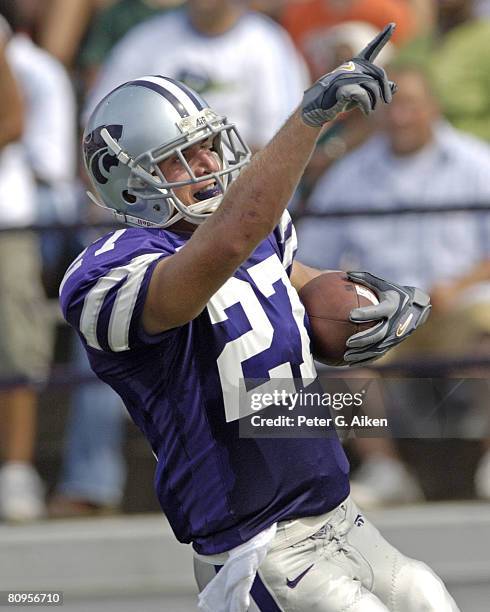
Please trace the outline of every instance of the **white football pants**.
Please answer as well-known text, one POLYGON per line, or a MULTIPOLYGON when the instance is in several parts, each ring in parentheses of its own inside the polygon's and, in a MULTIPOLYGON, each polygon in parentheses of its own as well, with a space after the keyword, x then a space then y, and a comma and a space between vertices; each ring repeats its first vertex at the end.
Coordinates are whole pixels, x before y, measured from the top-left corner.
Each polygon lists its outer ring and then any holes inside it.
MULTIPOLYGON (((458 607, 439 578, 426 564, 406 557, 388 543, 348 497, 342 504, 326 515, 282 522, 278 524, 276 536, 258 572, 251 591, 252 603, 248 612, 459 612, 458 607)), ((214 576, 227 559, 226 554, 206 557, 197 554, 194 560, 195 577, 201 591, 214 576)))

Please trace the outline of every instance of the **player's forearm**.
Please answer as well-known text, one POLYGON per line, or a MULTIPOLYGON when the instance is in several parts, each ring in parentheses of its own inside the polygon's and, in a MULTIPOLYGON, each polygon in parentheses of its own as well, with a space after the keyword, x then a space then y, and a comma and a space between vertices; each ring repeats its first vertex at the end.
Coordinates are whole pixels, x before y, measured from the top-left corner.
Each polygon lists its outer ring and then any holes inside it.
POLYGON ((307 126, 301 120, 300 112, 296 111, 269 144, 252 158, 251 162, 229 188, 220 208, 204 226, 198 230, 196 234, 206 231, 211 235, 221 235, 232 244, 237 256, 245 258, 276 226, 296 187, 314 148, 320 129, 307 126))
POLYGON ((201 312, 213 294, 220 288, 256 247, 275 227, 288 203, 313 149, 320 129, 308 127, 303 124, 299 112, 294 114, 264 150, 258 153, 230 186, 219 209, 203 224, 196 230, 184 249, 177 254, 158 264, 153 273, 143 315, 143 323, 147 332, 153 333, 181 325, 195 317, 201 312), (167 295, 169 285, 172 287, 173 300, 162 300, 161 296, 167 295))
POLYGON ((226 253, 230 264, 240 265, 260 242, 269 234, 278 222, 307 164, 322 128, 341 113, 358 106, 367 114, 373 112, 379 100, 389 103, 397 86, 388 80, 386 73, 372 62, 391 37, 395 28, 395 24, 388 24, 355 58, 324 76, 305 92, 301 105, 265 149, 256 154, 249 165, 228 189, 219 210, 194 234, 195 242, 198 238, 213 248, 221 248, 226 253), (220 244, 216 244, 215 236, 220 236, 220 244))

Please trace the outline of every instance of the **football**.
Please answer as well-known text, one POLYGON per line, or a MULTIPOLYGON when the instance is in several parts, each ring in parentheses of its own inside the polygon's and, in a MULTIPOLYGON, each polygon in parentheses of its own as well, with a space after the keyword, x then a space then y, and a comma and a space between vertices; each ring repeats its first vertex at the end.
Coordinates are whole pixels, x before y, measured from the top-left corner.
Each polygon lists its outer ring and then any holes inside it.
POLYGON ((299 293, 300 298, 305 307, 311 326, 311 332, 312 352, 315 359, 327 365, 336 366, 346 365, 343 358, 346 348, 346 341, 352 335, 376 325, 377 321, 360 324, 354 323, 349 320, 349 314, 352 309, 379 303, 374 293, 368 288, 350 281, 344 272, 336 271, 324 273, 305 284, 299 293))

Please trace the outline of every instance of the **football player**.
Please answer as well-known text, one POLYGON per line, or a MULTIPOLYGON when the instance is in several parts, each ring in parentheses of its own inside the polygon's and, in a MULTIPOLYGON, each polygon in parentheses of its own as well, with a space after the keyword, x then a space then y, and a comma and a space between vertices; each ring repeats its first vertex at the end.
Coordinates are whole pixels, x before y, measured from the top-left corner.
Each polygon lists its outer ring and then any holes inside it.
MULTIPOLYGON (((363 52, 307 89, 302 104, 264 150, 252 158, 236 127, 212 111, 201 97, 181 83, 161 76, 147 76, 121 85, 99 103, 84 131, 83 155, 95 192, 90 197, 131 227, 112 232, 85 249, 67 270, 60 291, 63 314, 80 335, 94 372, 120 395, 133 419, 148 440, 157 459, 155 482, 159 501, 179 541, 193 544, 201 609, 214 612, 263 611, 453 611, 458 609, 439 578, 425 565, 404 556, 386 542, 349 499, 348 464, 339 439, 255 439, 239 437, 238 381, 243 378, 312 380, 316 378, 302 304, 296 291, 320 272, 294 262, 295 232, 285 209, 323 126, 339 113, 358 106, 369 114, 380 102, 390 103, 394 86, 372 61, 391 35, 394 26, 387 26, 363 52)), ((380 299, 380 305, 356 311, 354 319, 380 319, 368 333, 350 338, 345 360, 353 364, 376 358, 401 339, 395 334, 400 321, 411 320, 407 334, 425 319, 430 308, 428 296, 413 288, 401 287, 362 272, 353 276, 372 287, 380 299)))

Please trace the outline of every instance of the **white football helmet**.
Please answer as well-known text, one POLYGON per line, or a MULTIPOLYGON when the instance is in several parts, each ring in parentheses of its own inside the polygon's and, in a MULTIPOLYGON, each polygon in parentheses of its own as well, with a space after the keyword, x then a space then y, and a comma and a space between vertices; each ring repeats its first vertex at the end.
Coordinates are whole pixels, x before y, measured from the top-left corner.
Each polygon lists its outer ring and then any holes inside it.
POLYGON ((202 223, 219 205, 230 183, 250 160, 250 151, 234 126, 210 109, 201 96, 185 85, 175 80, 160 76, 147 76, 126 83, 113 90, 98 105, 89 119, 83 138, 83 158, 96 194, 87 193, 95 203, 112 210, 118 220, 131 225, 150 227, 167 227, 183 218, 195 224, 202 223), (221 159, 218 172, 196 177, 183 155, 186 148, 212 137, 213 149, 221 159), (205 199, 189 206, 184 205, 174 193, 175 188, 213 179, 216 187, 207 191, 205 199), (177 155, 189 174, 189 179, 181 182, 168 182, 158 165, 165 159, 177 155))

